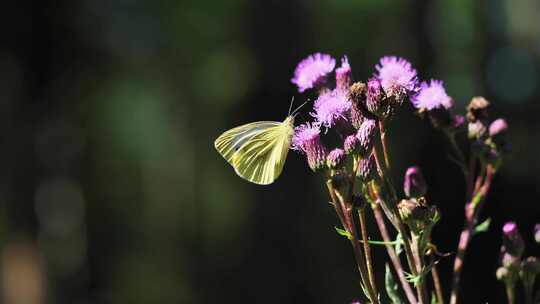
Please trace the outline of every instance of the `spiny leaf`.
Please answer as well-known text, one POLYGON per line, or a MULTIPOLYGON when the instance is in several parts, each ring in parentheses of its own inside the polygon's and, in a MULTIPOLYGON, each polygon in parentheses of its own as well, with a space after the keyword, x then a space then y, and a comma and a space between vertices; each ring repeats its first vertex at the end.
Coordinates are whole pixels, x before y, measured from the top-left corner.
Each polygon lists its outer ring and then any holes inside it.
POLYGON ((341 229, 337 227, 335 227, 336 232, 340 235, 346 237, 350 240, 352 239, 352 235, 347 231, 343 229, 341 229))
POLYGON ((430 263, 427 267, 426 265, 418 275, 414 275, 410 273, 404 272, 405 273, 405 277, 407 281, 413 283, 415 287, 421 282, 422 282, 423 278, 428 274, 436 263, 438 263, 438 261, 434 261, 436 262, 430 263))
POLYGON ((487 218, 486 220, 479 224, 474 228, 473 235, 475 235, 479 233, 488 231, 490 226, 491 220, 491 218, 487 218))
POLYGON ((385 268, 386 268, 385 279, 386 291, 388 296, 391 300, 393 304, 401 304, 403 303, 400 298, 398 290, 398 286, 394 278, 388 263, 386 263, 385 268))

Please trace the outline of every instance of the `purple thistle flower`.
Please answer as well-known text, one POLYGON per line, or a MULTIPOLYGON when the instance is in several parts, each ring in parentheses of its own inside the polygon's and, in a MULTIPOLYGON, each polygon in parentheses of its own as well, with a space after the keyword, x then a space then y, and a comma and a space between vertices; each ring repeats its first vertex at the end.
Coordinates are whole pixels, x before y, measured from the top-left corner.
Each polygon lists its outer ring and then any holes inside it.
POLYGON ((294 77, 290 80, 298 86, 299 92, 301 93, 318 85, 324 81, 326 77, 335 67, 335 60, 329 54, 315 53, 302 60, 297 66, 295 70, 294 77))
POLYGON ((320 130, 318 125, 306 123, 299 126, 295 128, 295 132, 292 139, 292 143, 291 148, 299 151, 306 154, 309 167, 314 171, 321 169, 325 164, 327 154, 326 149, 322 144, 320 140, 320 130))
POLYGON ((408 61, 402 58, 394 56, 386 56, 380 59, 380 63, 376 65, 377 72, 375 75, 380 81, 383 89, 387 96, 392 96, 397 97, 398 101, 405 94, 407 94, 416 90, 417 82, 417 72, 408 61))
POLYGON ((489 127, 489 135, 493 137, 505 133, 508 128, 508 125, 505 119, 499 118, 492 122, 489 127))
POLYGON ((358 149, 360 142, 357 136, 355 135, 350 135, 348 136, 347 136, 344 142, 344 150, 346 154, 350 154, 356 152, 358 149))
POLYGON ((359 149, 361 155, 365 155, 371 150, 373 143, 375 135, 376 128, 376 121, 372 119, 365 119, 358 130, 356 136, 359 141, 359 149))
POLYGON ((352 73, 350 65, 347 56, 344 56, 341 60, 341 66, 335 70, 336 80, 336 87, 342 90, 347 90, 351 84, 352 82, 352 73))
POLYGON ((520 258, 524 250, 525 245, 517 226, 516 222, 506 222, 503 227, 503 243, 502 252, 507 253, 512 256, 520 258))
POLYGON ((351 108, 351 101, 348 99, 347 92, 343 90, 335 89, 335 90, 326 92, 320 95, 314 104, 315 113, 312 113, 312 116, 316 118, 317 122, 326 127, 329 128, 335 125, 337 121, 342 119, 346 121, 348 112, 351 108))
POLYGON ((346 157, 344 150, 339 148, 337 148, 333 150, 327 155, 327 165, 329 169, 334 169, 338 168, 342 166, 345 160, 345 155, 346 157))
POLYGON ((414 106, 418 109, 424 109, 430 111, 430 110, 439 109, 443 108, 447 110, 453 106, 453 102, 452 98, 448 96, 443 85, 443 82, 438 80, 432 80, 429 84, 426 82, 422 82, 419 93, 412 98, 412 102, 414 106))
POLYGON ((425 181, 424 177, 419 167, 413 166, 408 168, 405 175, 404 184, 404 192, 408 198, 417 198, 425 196, 427 189, 427 185, 425 181))
POLYGON ((453 116, 452 120, 451 125, 452 128, 457 129, 464 125, 465 119, 466 118, 462 115, 458 115, 460 114, 453 116))

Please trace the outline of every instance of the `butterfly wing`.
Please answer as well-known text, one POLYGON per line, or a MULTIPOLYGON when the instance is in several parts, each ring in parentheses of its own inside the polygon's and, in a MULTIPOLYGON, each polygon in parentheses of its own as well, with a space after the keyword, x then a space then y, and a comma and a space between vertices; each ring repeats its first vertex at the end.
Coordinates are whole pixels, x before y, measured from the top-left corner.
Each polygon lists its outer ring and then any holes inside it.
POLYGON ((261 121, 243 125, 232 129, 225 132, 216 139, 214 144, 217 151, 232 165, 233 165, 232 159, 234 154, 250 139, 254 136, 261 133, 270 128, 280 125, 280 122, 268 121, 261 121))
POLYGON ((228 162, 232 165, 239 176, 249 181, 257 184, 266 185, 272 183, 281 174, 288 152, 293 132, 293 127, 292 118, 288 118, 283 122, 257 122, 238 127, 226 132, 217 139, 215 143, 216 148, 228 162))

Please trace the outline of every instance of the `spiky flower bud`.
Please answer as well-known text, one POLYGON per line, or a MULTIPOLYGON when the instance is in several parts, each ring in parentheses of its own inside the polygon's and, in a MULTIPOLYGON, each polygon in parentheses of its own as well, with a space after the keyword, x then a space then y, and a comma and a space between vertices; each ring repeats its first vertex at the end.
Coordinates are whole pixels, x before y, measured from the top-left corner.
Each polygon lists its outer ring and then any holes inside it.
POLYGON ((474 122, 470 122, 468 125, 468 137, 471 139, 479 139, 483 138, 486 134, 487 129, 485 125, 482 121, 478 120, 474 122))
POLYGON ((344 150, 339 148, 337 148, 333 150, 327 155, 326 161, 327 167, 330 169, 336 169, 342 167, 346 158, 346 156, 344 150))
POLYGON ((363 109, 365 101, 366 96, 365 95, 366 85, 361 82, 357 82, 350 86, 348 96, 352 103, 350 112, 351 118, 351 123, 355 129, 359 129, 364 119, 365 114, 365 110, 363 109))
POLYGON ((372 113, 379 116, 386 112, 386 109, 383 109, 382 101, 384 97, 384 93, 383 93, 380 81, 374 77, 369 79, 367 84, 366 101, 366 108, 372 113))
POLYGON ((360 142, 357 136, 355 135, 350 135, 348 136, 347 136, 344 142, 344 150, 346 154, 350 154, 358 152, 358 150, 360 142))
POLYGON ((320 170, 324 168, 326 159, 326 155, 327 155, 325 147, 321 145, 316 145, 309 148, 307 155, 307 159, 309 167, 315 172, 320 170))
POLYGON ((408 198, 417 198, 425 196, 427 192, 427 185, 424 178, 420 168, 416 166, 413 166, 408 168, 405 175, 404 184, 404 192, 408 198))
POLYGON ((519 259, 522 255, 525 247, 524 241, 521 235, 515 222, 507 222, 503 227, 503 246, 501 250, 505 253, 507 253, 519 259))
POLYGON ((489 135, 493 137, 504 134, 507 131, 508 127, 506 120, 499 118, 492 122, 489 127, 489 135))
POLYGON ((320 128, 316 125, 308 124, 304 124, 295 128, 295 133, 292 139, 292 149, 300 151, 307 156, 307 161, 309 166, 313 171, 317 171, 324 168, 326 161, 327 151, 323 144, 321 143, 320 138, 320 128))
POLYGON ((457 114, 459 115, 454 115, 452 119, 452 123, 451 126, 453 129, 457 129, 463 126, 465 122, 465 117, 462 115, 461 115, 457 114))
POLYGON ((401 218, 409 227, 413 232, 417 233, 419 232, 429 225, 434 223, 438 214, 438 209, 434 206, 428 206, 420 202, 422 200, 410 199, 404 199, 398 204, 398 208, 399 214, 401 218))
POLYGON ((509 272, 507 268, 503 267, 499 267, 496 272, 496 274, 497 280, 501 281, 505 281, 508 277, 509 276, 509 272))
POLYGON ((471 122, 476 122, 474 121, 480 120, 485 121, 488 117, 488 109, 490 104, 488 100, 487 100, 483 97, 473 97, 467 107, 467 120, 471 122))
POLYGON ((534 229, 534 238, 536 242, 540 244, 540 224, 535 224, 534 229))
POLYGON ((363 182, 367 182, 377 178, 377 173, 375 161, 373 154, 370 154, 370 156, 366 158, 360 160, 357 175, 363 182))
POLYGON ((499 118, 492 122, 489 126, 489 134, 494 143, 503 148, 506 144, 505 136, 508 129, 508 125, 505 119, 499 118))
POLYGON ((372 119, 365 119, 358 130, 356 136, 359 141, 359 153, 362 155, 366 155, 370 152, 373 145, 374 140, 377 127, 376 121, 372 119))

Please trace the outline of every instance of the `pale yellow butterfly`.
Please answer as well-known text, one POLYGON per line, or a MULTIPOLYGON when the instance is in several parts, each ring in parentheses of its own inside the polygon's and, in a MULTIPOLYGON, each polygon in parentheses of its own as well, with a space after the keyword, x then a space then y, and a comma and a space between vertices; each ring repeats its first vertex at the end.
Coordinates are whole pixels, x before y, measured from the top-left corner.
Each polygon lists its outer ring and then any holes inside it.
POLYGON ((225 132, 217 138, 214 144, 216 149, 235 170, 238 175, 244 179, 250 182, 261 185, 267 185, 273 183, 279 176, 282 172, 294 132, 294 119, 295 115, 291 113, 283 122, 265 121, 254 122, 234 128, 225 132))

